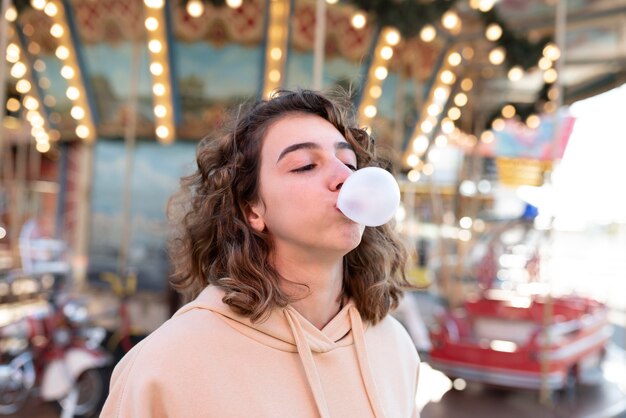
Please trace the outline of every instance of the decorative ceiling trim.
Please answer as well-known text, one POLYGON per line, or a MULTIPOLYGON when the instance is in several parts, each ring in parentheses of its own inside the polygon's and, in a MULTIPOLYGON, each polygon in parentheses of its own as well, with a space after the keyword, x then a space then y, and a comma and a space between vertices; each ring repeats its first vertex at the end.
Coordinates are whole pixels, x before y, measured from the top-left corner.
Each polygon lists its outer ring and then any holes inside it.
POLYGON ((284 80, 290 25, 290 14, 291 4, 290 0, 268 0, 269 4, 268 23, 266 37, 267 41, 266 46, 266 54, 263 85, 263 97, 268 99, 274 91, 282 86, 284 80))
POLYGON ((149 70, 152 75, 153 110, 155 118, 155 133, 158 141, 165 144, 173 143, 175 137, 175 114, 173 102, 173 95, 172 74, 170 66, 171 61, 169 51, 170 47, 168 33, 168 21, 165 12, 168 2, 164 0, 144 0, 145 19, 144 23, 147 31, 147 39, 150 58, 149 70))
POLYGON ((458 70, 463 59, 462 55, 454 47, 444 51, 441 62, 436 70, 426 99, 423 103, 420 113, 410 137, 408 145, 404 152, 403 165, 411 170, 422 171, 429 176, 432 166, 425 162, 425 156, 432 143, 432 138, 440 131, 445 137, 452 136, 456 129, 455 122, 460 116, 461 112, 460 108, 467 104, 467 96, 465 92, 472 88, 472 82, 459 81, 458 70), (460 86, 463 91, 459 92, 451 99, 452 95, 460 86), (454 108, 455 112, 449 112, 454 108))
POLYGON ((377 112, 377 103, 383 92, 382 85, 388 74, 389 61, 392 57, 394 53, 394 47, 399 44, 401 38, 398 30, 391 27, 385 27, 381 30, 377 39, 367 77, 363 90, 363 95, 359 107, 359 121, 363 126, 371 127, 371 123, 377 112))
POLYGON ((11 76, 16 80, 16 91, 22 95, 21 107, 25 110, 26 119, 30 125, 30 133, 36 143, 35 147, 38 152, 45 153, 49 151, 51 147, 51 140, 57 140, 59 135, 52 134, 42 93, 38 85, 38 80, 32 66, 32 59, 25 47, 26 43, 20 28, 16 23, 16 28, 11 30, 15 35, 7 47, 7 56, 13 64, 11 68, 11 76))
POLYGON ((68 81, 68 87, 65 94, 72 102, 71 117, 77 121, 75 132, 78 137, 89 142, 96 140, 96 126, 95 107, 90 99, 90 93, 86 84, 86 69, 78 54, 76 29, 71 16, 72 10, 70 5, 65 1, 49 0, 46 6, 46 13, 53 21, 50 31, 51 36, 56 39, 58 44, 55 54, 63 63, 60 75, 68 81))

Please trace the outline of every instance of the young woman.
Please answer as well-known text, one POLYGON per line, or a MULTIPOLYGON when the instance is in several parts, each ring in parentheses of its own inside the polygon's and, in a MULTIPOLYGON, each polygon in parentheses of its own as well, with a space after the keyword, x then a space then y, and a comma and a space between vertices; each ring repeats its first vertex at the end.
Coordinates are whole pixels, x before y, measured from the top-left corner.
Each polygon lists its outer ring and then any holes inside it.
POLYGON ((269 417, 310 418, 381 417, 396 418, 416 416, 415 401, 419 360, 414 346, 402 326, 387 313, 396 306, 406 283, 403 270, 407 255, 390 225, 367 228, 348 219, 335 206, 342 183, 355 169, 384 163, 375 156, 373 143, 366 132, 358 128, 346 100, 335 100, 314 91, 283 91, 238 113, 221 135, 204 140, 197 150, 197 172, 183 179, 181 192, 170 208, 178 215, 179 234, 172 241, 171 252, 176 272, 171 283, 191 301, 129 353, 114 370, 110 393, 101 417, 269 417))

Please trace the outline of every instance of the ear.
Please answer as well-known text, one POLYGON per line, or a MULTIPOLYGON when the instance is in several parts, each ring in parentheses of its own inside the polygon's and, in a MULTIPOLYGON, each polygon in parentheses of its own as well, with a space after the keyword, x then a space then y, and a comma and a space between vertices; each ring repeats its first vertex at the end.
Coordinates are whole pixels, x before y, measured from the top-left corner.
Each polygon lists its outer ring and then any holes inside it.
POLYGON ((262 202, 257 202, 259 203, 249 204, 246 209, 246 217, 250 225, 254 230, 258 232, 262 232, 265 228, 265 223, 263 215, 265 211, 262 202))

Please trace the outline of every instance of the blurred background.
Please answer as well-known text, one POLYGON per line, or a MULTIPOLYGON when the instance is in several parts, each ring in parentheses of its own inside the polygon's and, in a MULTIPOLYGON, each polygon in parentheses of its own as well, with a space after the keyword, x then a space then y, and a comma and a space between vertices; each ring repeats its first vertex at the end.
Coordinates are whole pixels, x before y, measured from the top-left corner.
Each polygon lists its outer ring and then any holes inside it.
POLYGON ((0 105, 3 111, 0 132, 0 415, 16 417, 96 416, 106 394, 111 367, 138 341, 164 322, 181 304, 168 285, 170 267, 166 251, 168 198, 177 190, 180 177, 194 170, 195 146, 239 103, 269 96, 276 88, 343 88, 350 92, 361 124, 371 132, 380 151, 389 156, 403 195, 395 223, 410 251, 408 277, 420 289, 408 293, 395 315, 407 327, 423 360, 418 399, 423 417, 500 416, 626 417, 626 181, 624 111, 626 100, 626 0, 3 0, 0 21, 0 105))

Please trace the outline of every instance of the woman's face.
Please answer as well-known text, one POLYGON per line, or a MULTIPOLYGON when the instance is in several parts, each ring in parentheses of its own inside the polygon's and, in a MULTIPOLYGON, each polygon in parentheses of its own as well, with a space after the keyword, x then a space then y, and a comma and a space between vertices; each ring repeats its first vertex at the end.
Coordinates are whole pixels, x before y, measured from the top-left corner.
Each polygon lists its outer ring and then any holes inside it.
POLYGON ((260 155, 259 200, 249 208, 248 219, 253 228, 259 231, 266 230, 272 238, 276 253, 284 256, 303 254, 308 256, 341 257, 356 247, 360 242, 364 227, 346 218, 336 207, 339 189, 348 176, 357 168, 356 156, 351 146, 331 123, 318 116, 306 114, 290 114, 274 122, 266 132, 260 155))

